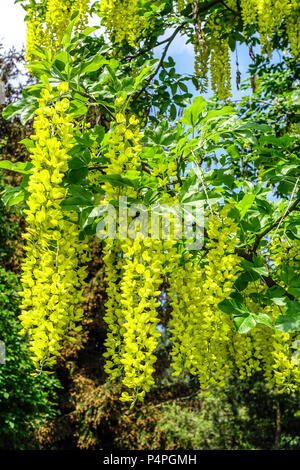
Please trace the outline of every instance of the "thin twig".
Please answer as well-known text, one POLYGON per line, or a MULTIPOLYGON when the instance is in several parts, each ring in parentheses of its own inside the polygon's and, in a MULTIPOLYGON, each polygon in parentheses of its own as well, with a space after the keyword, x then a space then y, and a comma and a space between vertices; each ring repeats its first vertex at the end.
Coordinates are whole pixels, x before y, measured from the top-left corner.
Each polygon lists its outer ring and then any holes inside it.
POLYGON ((240 16, 240 13, 234 10, 228 6, 225 2, 226 1, 221 0, 222 5, 228 10, 232 12, 235 16, 240 16))
POLYGON ((207 192, 204 180, 201 173, 203 172, 202 168, 200 167, 198 163, 195 155, 193 149, 191 151, 193 155, 195 160, 195 165, 196 163, 198 170, 199 168, 199 173, 198 173, 200 178, 203 189, 206 197, 207 201, 211 214, 212 215, 213 215, 213 211, 209 201, 209 197, 207 192))
POLYGON ((180 31, 186 24, 188 22, 184 22, 178 26, 167 40, 167 44, 160 59, 156 68, 154 71, 148 79, 145 86, 139 90, 135 97, 134 96, 134 101, 139 98, 139 97, 147 87, 158 72, 161 67, 166 56, 168 50, 172 42, 176 36, 180 31))
MULTIPOLYGON (((274 235, 275 236, 282 222, 291 212, 295 210, 300 202, 300 197, 296 199, 292 205, 291 204, 292 199, 295 193, 296 189, 299 180, 299 176, 296 182, 287 208, 283 215, 278 218, 275 222, 268 227, 262 232, 256 236, 255 241, 253 245, 252 251, 255 253, 256 252, 260 242, 263 238, 265 236, 276 227, 277 227, 276 231, 274 235)), ((271 241, 267 244, 269 245, 271 241)))
POLYGON ((107 165, 94 165, 96 166, 88 167, 89 170, 98 170, 103 173, 105 173, 105 171, 104 171, 107 167, 107 165))
MULTIPOLYGON (((272 241, 275 237, 280 226, 285 217, 291 212, 291 207, 292 201, 296 191, 299 179, 299 176, 296 181, 293 189, 291 195, 290 200, 288 206, 286 210, 282 216, 277 226, 274 234, 271 238, 267 246, 269 246, 272 241)), ((297 200, 295 202, 296 204, 295 208, 298 205, 297 200)), ((298 202, 300 202, 300 198, 298 198, 298 202)))

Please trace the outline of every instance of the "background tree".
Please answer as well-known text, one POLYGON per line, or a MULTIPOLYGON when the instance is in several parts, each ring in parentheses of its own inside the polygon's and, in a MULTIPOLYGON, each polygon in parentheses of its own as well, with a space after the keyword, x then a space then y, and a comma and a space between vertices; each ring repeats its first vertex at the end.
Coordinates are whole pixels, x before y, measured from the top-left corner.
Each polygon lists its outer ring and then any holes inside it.
MULTIPOLYGON (((37 447, 33 432, 43 419, 54 417, 53 402, 55 390, 59 383, 54 377, 50 377, 44 373, 39 376, 34 376, 34 371, 27 349, 28 345, 20 333, 18 294, 21 288, 18 277, 19 273, 19 262, 22 255, 22 244, 20 240, 20 233, 24 223, 23 219, 15 208, 5 207, 3 203, 11 192, 16 186, 8 186, 8 182, 15 185, 20 181, 19 174, 15 173, 16 177, 8 174, 1 175, 0 184, 1 193, 3 198, 0 203, 0 219, 1 225, 0 248, 0 338, 5 346, 5 363, 0 365, 0 422, 1 430, 0 449, 23 449, 37 447)), ((17 118, 12 121, 5 121, 1 116, 0 121, 1 157, 15 163, 27 157, 24 147, 18 142, 30 132, 30 126, 23 127, 17 118)), ((2 49, 0 59, 2 74, 2 79, 5 84, 7 104, 20 95, 20 88, 17 84, 20 77, 17 65, 24 62, 23 55, 13 50, 6 54, 2 49)))

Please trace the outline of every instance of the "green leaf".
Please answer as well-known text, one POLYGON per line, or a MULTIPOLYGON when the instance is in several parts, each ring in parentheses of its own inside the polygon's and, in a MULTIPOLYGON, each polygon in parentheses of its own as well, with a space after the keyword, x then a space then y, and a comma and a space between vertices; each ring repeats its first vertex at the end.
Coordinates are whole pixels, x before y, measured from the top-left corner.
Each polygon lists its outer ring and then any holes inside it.
POLYGON ((92 132, 96 137, 96 141, 99 143, 101 143, 104 137, 105 133, 105 128, 103 126, 97 125, 93 128, 92 132))
POLYGON ((66 31, 63 37, 62 41, 65 48, 66 49, 67 49, 70 43, 72 33, 74 26, 75 21, 79 14, 79 12, 77 11, 75 11, 72 16, 72 20, 68 25, 66 29, 66 31))
POLYGON ((68 163, 69 168, 73 170, 73 169, 77 169, 88 168, 85 162, 80 159, 81 158, 75 157, 74 156, 68 163))
POLYGON ((19 113, 23 106, 23 105, 21 100, 10 104, 3 110, 2 115, 4 119, 11 119, 11 118, 19 113))
POLYGON ((33 117, 34 113, 38 106, 37 98, 29 95, 20 100, 15 103, 10 104, 3 110, 2 115, 5 120, 10 119, 16 115, 20 114, 20 120, 23 125, 29 120, 33 117))
POLYGON ((62 201, 61 204, 62 209, 68 211, 78 211, 78 212, 82 209, 86 207, 94 207, 94 199, 93 195, 78 185, 72 185, 68 188, 71 195, 72 196, 62 201))
POLYGON ((70 112, 72 113, 73 117, 79 117, 84 115, 87 113, 88 109, 82 101, 78 100, 72 100, 70 104, 70 112))
POLYGON ((65 68, 66 66, 69 61, 69 56, 67 52, 65 51, 61 51, 55 55, 53 61, 53 66, 59 70, 61 72, 66 69, 65 68))
POLYGON ((266 267, 263 265, 263 261, 256 258, 255 258, 252 264, 251 262, 250 262, 244 259, 242 260, 241 265, 246 271, 258 274, 258 277, 255 278, 257 278, 261 276, 266 276, 268 275, 268 271, 266 267))
MULTIPOLYGON (((238 333, 242 334, 246 333, 256 326, 257 323, 263 324, 273 329, 273 326, 270 318, 267 314, 259 313, 251 313, 247 308, 240 300, 236 300, 232 298, 224 300, 218 304, 219 308, 224 312, 228 314, 233 317, 233 321, 235 328, 238 333)), ((239 294, 238 299, 242 298, 239 294)))
POLYGON ((88 174, 88 167, 79 167, 75 169, 71 169, 69 173, 68 172, 67 180, 69 184, 77 184, 81 182, 85 179, 88 174))
POLYGON ((286 314, 289 315, 293 315, 296 313, 300 315, 300 303, 296 301, 292 300, 288 298, 286 300, 286 314))
POLYGON ((172 121, 176 119, 177 114, 176 105, 175 107, 174 103, 172 103, 170 109, 170 120, 172 121))
POLYGON ((2 196, 2 200, 5 205, 9 207, 16 205, 23 201, 25 197, 25 191, 20 187, 8 187, 3 191, 2 196))
POLYGON ((289 332, 296 331, 300 330, 300 303, 292 300, 286 297, 285 306, 286 304, 285 314, 277 317, 275 323, 275 328, 283 332, 289 332))
POLYGON ((32 139, 24 138, 26 139, 23 139, 19 142, 21 143, 25 146, 28 151, 30 151, 30 149, 34 147, 35 144, 34 143, 32 139))
POLYGON ((167 121, 161 121, 157 126, 154 131, 149 131, 147 132, 147 136, 150 142, 153 144, 153 143, 157 145, 167 146, 172 144, 174 140, 174 132, 170 129, 168 124, 167 121))
POLYGON ((204 122, 209 121, 213 119, 220 118, 222 119, 224 116, 237 113, 236 112, 236 111, 233 107, 229 106, 224 106, 224 107, 218 110, 212 110, 208 112, 205 116, 202 121, 204 122))
POLYGON ((80 144, 76 144, 69 150, 68 154, 75 158, 75 157, 79 159, 86 164, 85 167, 89 163, 91 159, 91 155, 89 149, 85 146, 80 144))
MULTIPOLYGON (((81 229, 86 230, 86 228, 94 224, 94 222, 100 219, 103 215, 100 216, 100 214, 99 207, 95 207, 91 206, 92 207, 87 207, 82 210, 80 217, 80 225, 81 229)), ((90 230, 89 233, 91 233, 90 230)))
POLYGON ((236 280, 234 284, 234 287, 239 291, 243 291, 252 280, 248 273, 249 272, 242 272, 238 278, 236 280))
POLYGON ((1 162, 0 160, 0 168, 25 174, 29 174, 31 173, 31 169, 33 166, 31 162, 21 162, 13 163, 10 161, 6 160, 2 160, 1 162))
POLYGON ((83 64, 81 68, 81 73, 89 73, 94 72, 98 70, 105 65, 109 63, 107 59, 104 58, 101 54, 97 54, 88 61, 83 62, 83 64))
POLYGON ((185 109, 182 117, 180 121, 184 124, 187 125, 194 127, 200 119, 201 114, 204 109, 205 109, 206 103, 205 99, 203 97, 199 96, 194 99, 194 100, 192 104, 189 108, 185 109))
POLYGON ((300 297, 300 289, 299 276, 290 265, 283 265, 281 269, 280 276, 281 280, 286 284, 288 292, 296 297, 300 297))
POLYGON ((230 48, 232 52, 234 52, 236 47, 236 40, 234 36, 233 35, 229 35, 228 42, 230 48))
POLYGON ((135 188, 141 187, 140 186, 140 178, 134 177, 130 178, 121 176, 121 175, 116 174, 114 175, 103 175, 99 176, 99 181, 105 182, 109 182, 112 186, 117 187, 124 187, 129 186, 135 188))
POLYGON ((265 325, 271 328, 273 328, 273 326, 272 322, 270 318, 267 314, 261 313, 253 313, 251 314, 256 323, 264 324, 265 325))
POLYGON ((228 147, 226 147, 226 150, 230 156, 234 159, 240 160, 240 152, 238 148, 235 144, 233 144, 228 147))
POLYGON ((242 334, 246 333, 256 326, 256 322, 252 315, 250 314, 243 314, 245 315, 236 316, 233 318, 233 322, 237 332, 240 334, 242 334))
MULTIPOLYGON (((152 64, 152 65, 144 67, 143 68, 139 75, 135 78, 134 85, 134 90, 136 90, 140 88, 144 81, 150 78, 154 71, 154 68, 155 64, 152 64)), ((158 60, 154 61, 157 62, 157 61, 158 60)))
POLYGON ((289 332, 296 331, 300 330, 300 312, 292 314, 281 315, 276 318, 275 324, 275 328, 280 331, 283 332, 289 332))
POLYGON ((218 307, 224 312, 230 315, 237 315, 250 314, 250 313, 244 305, 240 302, 239 302, 232 298, 230 298, 224 300, 218 304, 218 307))
POLYGON ((287 298, 284 294, 285 294, 285 290, 282 287, 278 286, 272 286, 272 287, 268 289, 266 295, 269 300, 276 305, 282 306, 286 306, 287 298))
POLYGON ((261 136, 260 141, 261 145, 271 145, 276 147, 285 148, 289 146, 294 140, 295 139, 287 134, 286 133, 283 137, 267 136, 261 136))
POLYGON ((236 207, 239 211, 240 215, 240 219, 241 221, 244 217, 247 211, 249 210, 253 203, 255 198, 255 194, 247 193, 246 193, 242 199, 243 200, 239 201, 236 205, 236 207))

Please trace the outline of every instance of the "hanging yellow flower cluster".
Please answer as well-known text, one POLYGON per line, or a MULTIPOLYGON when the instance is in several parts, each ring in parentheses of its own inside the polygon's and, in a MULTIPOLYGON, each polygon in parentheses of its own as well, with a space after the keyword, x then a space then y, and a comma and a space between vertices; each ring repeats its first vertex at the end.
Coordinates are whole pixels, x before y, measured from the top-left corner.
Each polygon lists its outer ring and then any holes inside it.
MULTIPOLYGON (((280 393, 285 392, 287 393, 294 392, 300 388, 300 374, 299 359, 297 356, 297 348, 293 346, 300 338, 300 333, 285 333, 277 330, 273 330, 269 327, 263 324, 257 324, 256 327, 246 334, 242 335, 233 335, 231 343, 231 352, 235 364, 239 371, 241 380, 257 371, 263 371, 267 384, 271 389, 275 389, 280 393)), ((268 306, 261 306, 251 299, 251 294, 263 293, 267 288, 262 282, 256 281, 249 284, 244 292, 246 307, 253 313, 260 313, 268 315, 273 324, 278 316, 282 314, 278 305, 268 306)))
MULTIPOLYGON (((194 44, 195 52, 195 75, 204 82, 204 87, 207 74, 209 55, 210 57, 210 69, 212 89, 220 99, 225 99, 231 96, 230 91, 230 52, 228 44, 228 35, 234 30, 238 20, 239 9, 236 0, 227 0, 224 12, 216 11, 211 13, 206 22, 205 28, 209 33, 200 37, 197 31, 198 23, 196 23, 194 44), (221 16, 225 14, 229 17, 229 21, 227 21, 221 16)), ((262 51, 270 55, 273 49, 273 39, 279 28, 284 23, 287 33, 292 55, 297 58, 300 53, 300 5, 298 0, 286 0, 282 2, 275 0, 241 0, 240 5, 242 20, 245 27, 252 24, 257 24, 262 47, 262 51)))
POLYGON ((213 36, 210 41, 210 51, 211 49, 210 58, 211 86, 213 91, 218 97, 220 100, 224 100, 231 96, 231 85, 230 58, 228 42, 228 38, 222 38, 218 37, 217 32, 222 30, 221 25, 217 25, 219 27, 215 26, 215 32, 216 36, 213 36))
POLYGON ((99 10, 100 15, 105 18, 105 25, 109 34, 113 39, 115 44, 121 45, 123 41, 127 41, 130 46, 135 47, 139 44, 143 31, 151 27, 151 21, 145 16, 141 14, 139 2, 138 0, 101 0, 99 10))
POLYGON ((299 240, 291 240, 288 236, 276 236, 272 239, 271 244, 271 248, 272 254, 271 258, 277 270, 282 266, 287 264, 295 269, 295 272, 299 273, 300 269, 300 244, 299 240))
MULTIPOLYGON (((203 91, 206 91, 207 82, 208 62, 210 66, 211 84, 212 89, 219 99, 224 100, 231 96, 230 89, 231 91, 230 52, 228 40, 228 34, 234 29, 237 19, 233 16, 230 23, 223 23, 221 16, 216 12, 214 12, 208 17, 206 25, 210 32, 209 37, 205 35, 203 31, 199 26, 198 21, 195 28, 195 40, 194 44, 195 52, 195 76, 202 81, 204 86, 203 91)), ((236 0, 229 0, 227 3, 229 8, 236 9, 236 0)))
MULTIPOLYGON (((157 338, 160 334, 156 327, 159 322, 157 311, 160 304, 158 298, 161 293, 160 287, 164 276, 164 265, 165 255, 164 250, 168 249, 167 242, 142 236, 132 236, 128 238, 119 231, 117 240, 106 240, 104 260, 106 265, 106 277, 108 298, 105 319, 108 325, 108 332, 106 342, 107 351, 104 355, 107 359, 105 370, 113 378, 121 376, 125 386, 131 390, 131 397, 128 392, 124 392, 120 398, 124 401, 141 400, 154 382, 153 375, 156 358, 153 353, 157 345, 157 338)), ((134 170, 138 173, 140 165, 141 139, 142 135, 138 126, 138 121, 135 116, 125 117, 124 98, 117 98, 116 103, 117 108, 116 121, 111 134, 106 155, 110 162, 106 174, 120 174, 125 171, 134 170)), ((118 190, 106 182, 105 187, 106 198, 104 202, 108 202, 121 196, 136 197, 136 190, 129 188, 118 190)), ((130 228, 127 221, 118 220, 120 230, 126 230, 130 228)), ((176 165, 169 165, 172 175, 176 170, 176 165)), ((167 170, 168 166, 163 169, 167 170)))
POLYGON ((208 84, 208 80, 209 62, 210 52, 204 32, 201 26, 201 22, 197 21, 195 26, 194 45, 194 51, 195 55, 194 64, 195 75, 200 82, 199 92, 203 93, 207 92, 208 84))
POLYGON ((289 14, 285 18, 285 23, 292 54, 294 57, 298 58, 300 54, 300 4, 298 0, 290 0, 289 5, 289 14))
POLYGON ((50 51, 54 52, 60 49, 64 34, 74 12, 78 11, 78 15, 75 22, 75 27, 78 31, 86 26, 90 3, 90 0, 46 0, 46 2, 29 7, 27 18, 27 39, 26 58, 29 62, 35 58, 34 53, 35 45, 46 46, 50 51))
MULTIPOLYGON (((108 325, 108 333, 105 343, 107 350, 104 355, 107 359, 105 370, 113 379, 121 375, 125 386, 132 390, 133 394, 130 398, 128 391, 123 393, 122 400, 142 399, 153 383, 153 364, 156 359, 153 353, 157 345, 157 337, 160 333, 156 329, 159 290, 163 275, 161 242, 150 238, 136 237, 127 238, 128 223, 119 219, 119 231, 117 240, 108 239, 105 244, 104 253, 108 299, 106 306, 105 320, 108 325), (125 229, 126 233, 123 239, 121 231, 125 229)), ((117 98, 116 103, 118 110, 116 114, 116 123, 111 132, 106 155, 110 162, 106 173, 110 175, 117 174, 131 170, 138 171, 140 165, 141 139, 142 135, 138 126, 138 121, 135 116, 126 117, 123 109, 125 98, 117 98)), ((121 196, 136 197, 136 192, 133 188, 118 190, 107 182, 105 188, 105 204, 121 196)))
POLYGON ((67 196, 67 189, 63 186, 62 181, 68 168, 69 151, 72 146, 75 125, 71 115, 67 111, 69 107, 69 101, 64 95, 69 87, 65 82, 58 86, 61 95, 55 100, 50 84, 43 89, 34 121, 35 135, 30 136, 34 144, 30 149, 33 166, 28 185, 29 197, 27 203, 28 208, 24 210, 28 227, 24 237, 27 242, 25 247, 26 256, 22 266, 22 312, 20 316, 24 334, 28 333, 30 338, 30 346, 33 362, 38 366, 53 364, 61 348, 60 342, 70 330, 79 331, 82 327, 75 325, 82 317, 83 309, 77 307, 84 300, 81 289, 86 273, 79 263, 87 261, 88 244, 78 240, 79 229, 74 220, 73 213, 63 212, 60 206, 61 201, 67 196))
MULTIPOLYGON (((119 375, 119 370, 114 368, 120 363, 119 353, 121 342, 121 336, 123 329, 123 321, 122 314, 119 303, 120 299, 119 290, 119 285, 121 277, 120 272, 122 264, 122 259, 120 241, 108 238, 105 243, 104 252, 104 260, 106 267, 106 276, 108 300, 106 306, 106 313, 105 320, 109 327, 106 343, 107 348, 106 357, 111 357, 114 362, 107 362, 106 366, 106 370, 114 378, 119 375)), ((109 136, 106 155, 110 163, 106 171, 107 175, 116 175, 120 174, 128 168, 136 170, 139 162, 138 155, 141 149, 139 131, 136 125, 136 121, 134 116, 131 117, 127 128, 125 116, 122 113, 126 98, 120 97, 116 99, 116 107, 119 112, 116 113, 116 123, 109 136), (133 145, 130 144, 129 138, 134 138, 133 145)), ((134 195, 132 189, 123 189, 122 193, 109 183, 104 184, 105 198, 103 202, 106 204, 113 200, 117 200, 119 195, 127 196, 134 195)))
POLYGON ((300 11, 300 6, 298 0, 285 0, 283 3, 276 0, 241 0, 242 17, 245 26, 253 23, 257 23, 261 42, 264 52, 270 54, 273 48, 272 39, 284 21, 285 27, 287 32, 292 54, 294 57, 298 57, 300 53, 300 21, 299 17, 300 11))
MULTIPOLYGON (((274 331, 261 323, 246 335, 236 334, 231 317, 219 309, 218 304, 229 297, 234 289, 234 284, 240 272, 239 257, 235 254, 237 225, 228 215, 231 206, 227 205, 221 211, 219 216, 209 215, 208 242, 205 246, 205 257, 201 260, 188 251, 179 253, 175 239, 163 240, 148 237, 124 238, 119 234, 115 240, 106 240, 104 251, 108 300, 107 299, 105 320, 108 326, 105 356, 107 360, 105 369, 112 379, 119 378, 128 389, 121 396, 122 401, 142 400, 153 384, 159 332, 159 312, 162 283, 169 285, 167 294, 172 311, 170 324, 172 347, 171 356, 174 375, 178 375, 185 369, 197 376, 201 387, 205 388, 215 385, 222 386, 235 368, 239 369, 241 378, 263 369, 268 385, 282 391, 295 391, 299 383, 299 368, 290 349, 292 335, 274 331)), ((135 116, 126 117, 124 99, 117 98, 116 122, 111 131, 105 155, 110 163, 106 172, 109 176, 133 170, 139 174, 141 145, 141 135, 135 116)), ((152 171, 166 190, 168 179, 176 177, 176 162, 158 164, 152 171)), ((105 186, 105 203, 115 200, 120 196, 138 197, 134 188, 117 188, 107 182, 105 186)), ((177 198, 166 191, 163 203, 178 204, 177 198)), ((279 311, 265 307, 262 311, 274 321, 279 311)), ((248 310, 254 313, 258 307, 252 305, 250 299, 247 304, 248 310)), ((126 230, 132 222, 131 218, 126 224, 126 230)))
POLYGON ((26 50, 25 57, 28 62, 32 61, 35 57, 33 52, 37 44, 49 47, 50 43, 50 39, 48 38, 47 31, 45 31, 43 27, 42 7, 41 5, 38 7, 29 9, 27 13, 27 27, 26 50))
MULTIPOLYGON (((293 343, 300 340, 300 335, 281 332, 271 333, 270 329, 261 325, 257 325, 255 333, 250 334, 253 344, 253 356, 261 358, 261 366, 260 370, 263 370, 267 383, 271 389, 276 389, 280 393, 290 393, 300 390, 300 375, 299 358, 294 354, 293 343)), ((275 308, 272 312, 273 319, 280 314, 279 309, 275 308)))
MULTIPOLYGON (((170 280, 170 296, 173 309, 170 325, 172 334, 173 348, 171 353, 173 360, 174 375, 179 375, 184 368, 188 369, 191 373, 198 376, 201 387, 206 387, 210 384, 217 384, 222 385, 232 366, 228 345, 231 339, 231 334, 233 327, 230 317, 218 308, 218 304, 230 295, 233 289, 233 285, 239 272, 239 257, 234 254, 236 226, 232 219, 227 217, 229 206, 222 208, 220 218, 212 215, 209 219, 208 235, 210 240, 206 247, 208 251, 204 263, 200 264, 198 259, 193 261, 190 253, 185 254, 183 264, 178 267, 174 265, 170 280)), ((177 260, 173 260, 176 265, 177 260)))

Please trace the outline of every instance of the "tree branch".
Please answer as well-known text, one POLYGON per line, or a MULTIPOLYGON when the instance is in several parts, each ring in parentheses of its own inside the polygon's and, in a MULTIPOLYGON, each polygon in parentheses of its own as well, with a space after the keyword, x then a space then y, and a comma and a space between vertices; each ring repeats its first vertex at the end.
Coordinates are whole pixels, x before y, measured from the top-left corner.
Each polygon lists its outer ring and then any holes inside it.
POLYGON ((239 12, 236 11, 229 7, 225 2, 226 1, 221 0, 222 5, 228 10, 232 12, 235 16, 240 16, 239 12))
POLYGON ((183 22, 176 28, 171 36, 167 39, 167 43, 166 47, 165 47, 162 55, 156 68, 149 78, 148 79, 146 85, 138 91, 138 92, 134 98, 134 101, 139 98, 139 97, 147 87, 152 80, 158 72, 163 63, 164 60, 168 50, 172 42, 181 29, 185 26, 187 22, 183 22))

